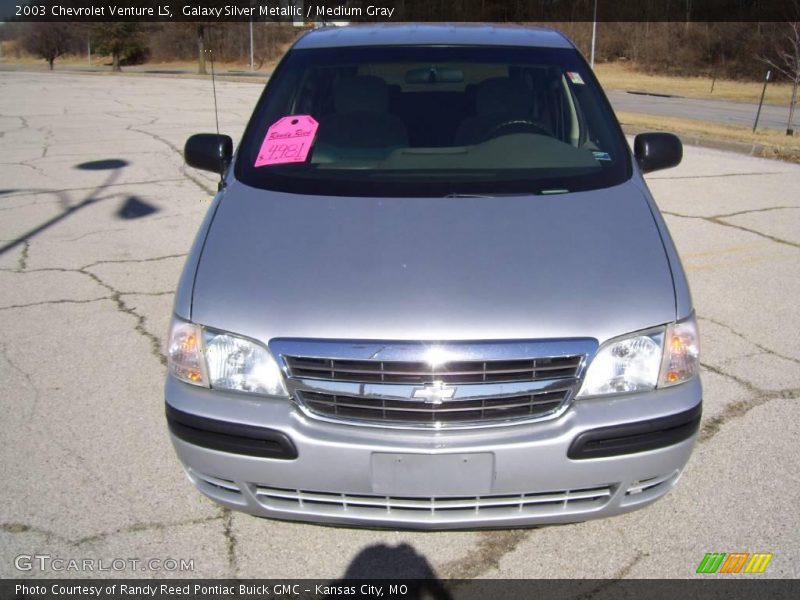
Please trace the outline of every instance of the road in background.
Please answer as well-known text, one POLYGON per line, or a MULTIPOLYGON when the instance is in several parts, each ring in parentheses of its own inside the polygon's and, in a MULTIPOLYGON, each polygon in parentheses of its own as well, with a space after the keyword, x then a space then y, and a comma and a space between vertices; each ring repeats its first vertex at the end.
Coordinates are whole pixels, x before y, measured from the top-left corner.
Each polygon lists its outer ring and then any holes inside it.
MULTIPOLYGON (((723 124, 752 128, 758 108, 754 103, 682 97, 635 90, 607 90, 608 97, 615 111, 700 120, 723 124)), ((208 78, 196 74, 196 70, 169 66, 138 65, 125 67, 125 74, 160 76, 179 76, 189 78, 208 78)), ((786 130, 788 117, 788 106, 764 104, 759 119, 759 129, 767 129, 786 130)), ((217 72, 218 77, 243 81, 251 81, 259 85, 269 77, 271 72, 221 68, 217 72)), ((111 75, 107 67, 71 65, 59 68, 59 73, 89 73, 111 75)), ((42 68, 31 65, 0 64, 0 72, 47 72, 42 68)), ((796 117, 794 125, 796 129, 800 127, 796 117)))
MULTIPOLYGON (((753 127, 759 104, 752 103, 682 97, 633 91, 613 90, 606 93, 615 111, 690 119, 743 127, 753 127)), ((788 118, 788 106, 780 106, 763 104, 758 124, 758 129, 769 129, 786 130, 788 118)))
MULTIPOLYGON (((186 254, 215 189, 215 177, 182 166, 181 147, 190 133, 214 130, 213 102, 209 80, 2 72, 0 76, 0 272, 0 461, 4 472, 0 522, 0 577, 78 575, 82 573, 14 570, 14 556, 35 553, 82 558, 169 558, 194 560, 193 576, 244 577, 438 576, 443 577, 692 577, 706 551, 774 552, 765 576, 797 577, 800 558, 798 443, 800 432, 800 315, 800 195, 800 166, 697 148, 687 148, 682 166, 648 177, 668 222, 692 284, 703 344, 704 419, 698 446, 678 487, 664 499, 641 511, 606 520, 526 530, 426 533, 348 529, 264 520, 224 510, 201 496, 187 481, 170 446, 163 410, 164 344, 175 286, 186 254)), ((261 89, 257 84, 218 82, 220 129, 238 139, 261 89)), ((124 570, 103 576, 151 576, 165 573, 124 570)))

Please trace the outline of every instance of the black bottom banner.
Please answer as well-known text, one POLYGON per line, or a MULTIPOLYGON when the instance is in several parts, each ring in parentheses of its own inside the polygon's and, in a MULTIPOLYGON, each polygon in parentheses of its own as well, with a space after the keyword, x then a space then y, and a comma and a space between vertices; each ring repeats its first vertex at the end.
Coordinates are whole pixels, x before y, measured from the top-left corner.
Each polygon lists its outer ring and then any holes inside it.
POLYGON ((784 580, 744 578, 719 578, 713 575, 709 578, 681 580, 508 580, 499 579, 459 580, 420 579, 372 580, 367 579, 351 580, 254 580, 134 580, 70 579, 0 580, 0 597, 4 600, 72 600, 90 598, 101 600, 131 600, 136 599, 171 600, 257 600, 273 598, 287 600, 335 599, 404 600, 485 600, 523 598, 555 600, 565 599, 620 600, 626 599, 669 600, 700 598, 727 600, 771 598, 793 600, 800 597, 799 580, 784 580))

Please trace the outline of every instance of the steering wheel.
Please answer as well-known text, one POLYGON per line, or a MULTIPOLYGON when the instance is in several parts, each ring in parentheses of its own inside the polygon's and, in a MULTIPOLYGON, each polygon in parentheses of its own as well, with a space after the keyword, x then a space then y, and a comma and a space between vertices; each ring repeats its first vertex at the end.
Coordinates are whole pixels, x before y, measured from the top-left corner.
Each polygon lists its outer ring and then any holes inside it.
POLYGON ((492 127, 483 139, 487 140, 504 135, 515 133, 529 132, 549 136, 550 134, 538 124, 528 119, 512 119, 501 123, 492 127), (504 130, 518 129, 521 131, 506 131, 504 130))

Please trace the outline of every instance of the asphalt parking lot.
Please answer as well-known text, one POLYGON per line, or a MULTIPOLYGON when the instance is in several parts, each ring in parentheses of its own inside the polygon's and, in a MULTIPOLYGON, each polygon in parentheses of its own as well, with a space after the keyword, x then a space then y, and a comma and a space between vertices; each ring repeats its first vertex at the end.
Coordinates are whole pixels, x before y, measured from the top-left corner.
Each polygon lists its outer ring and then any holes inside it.
MULTIPOLYGON (((0 461, 4 477, 0 508, 0 577, 92 576, 91 572, 18 571, 16 556, 40 554, 69 558, 192 559, 194 571, 180 575, 212 577, 303 577, 382 576, 619 578, 626 577, 691 577, 706 552, 772 552, 774 557, 763 577, 800 577, 800 474, 798 467, 800 424, 800 166, 688 146, 681 167, 651 175, 649 183, 666 217, 690 278, 701 331, 705 413, 699 444, 677 489, 653 506, 621 517, 572 525, 508 531, 425 533, 344 529, 264 520, 223 510, 201 496, 186 480, 170 446, 163 414, 164 342, 175 286, 185 256, 215 188, 214 178, 184 167, 179 149, 190 133, 215 130, 210 82, 198 80, 100 75, 0 72, 0 461)), ((217 82, 221 131, 238 138, 261 89, 254 83, 217 82)), ((161 572, 126 569, 102 574, 123 577, 165 575, 161 572)))

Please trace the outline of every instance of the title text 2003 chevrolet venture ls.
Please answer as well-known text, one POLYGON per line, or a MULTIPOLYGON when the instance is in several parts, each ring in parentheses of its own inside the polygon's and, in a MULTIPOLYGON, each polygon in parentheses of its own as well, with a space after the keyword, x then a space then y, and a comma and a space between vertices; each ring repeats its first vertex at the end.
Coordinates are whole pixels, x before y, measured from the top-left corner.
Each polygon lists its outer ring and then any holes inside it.
POLYGON ((701 414, 697 332, 686 278, 668 232, 641 174, 678 164, 683 153, 678 139, 668 134, 638 135, 632 155, 609 105, 586 62, 568 40, 554 30, 493 26, 398 25, 321 28, 302 37, 286 55, 267 84, 235 154, 229 137, 202 133, 189 139, 184 150, 188 165, 224 173, 224 180, 193 245, 178 288, 169 342, 166 412, 174 447, 192 482, 206 495, 226 506, 261 516, 332 523, 415 528, 498 527, 577 521, 623 513, 649 504, 672 489, 691 453, 701 414))

